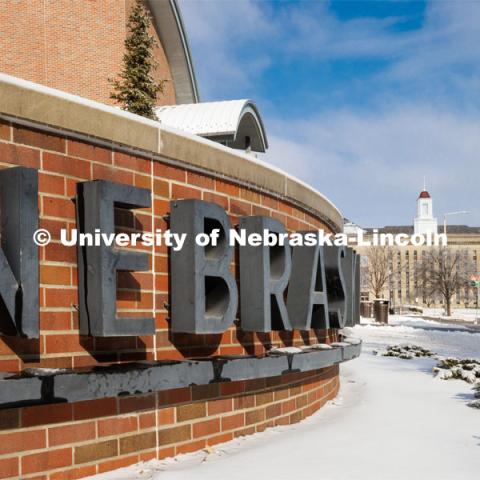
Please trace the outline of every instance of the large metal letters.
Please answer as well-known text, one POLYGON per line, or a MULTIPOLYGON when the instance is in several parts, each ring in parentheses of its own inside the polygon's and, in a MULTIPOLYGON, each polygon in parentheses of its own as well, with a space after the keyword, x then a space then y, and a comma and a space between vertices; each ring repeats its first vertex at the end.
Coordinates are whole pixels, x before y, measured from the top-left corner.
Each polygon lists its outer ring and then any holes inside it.
POLYGON ((171 267, 172 331, 188 333, 222 333, 234 322, 238 304, 238 295, 235 279, 229 269, 233 256, 233 248, 229 244, 229 233, 231 226, 228 216, 222 208, 216 204, 198 200, 180 200, 171 202, 170 221, 170 229, 172 233, 188 234, 181 250, 172 250, 170 255, 171 267), (217 245, 201 246, 195 241, 198 234, 208 234, 218 229, 217 245))
POLYGON ((1 332, 10 335, 19 335, 29 338, 39 338, 39 300, 38 247, 33 241, 33 234, 38 228, 38 172, 34 169, 22 167, 15 167, 1 170, 0 175, 1 242, 0 257, 0 295, 11 322, 7 331, 1 332))
MULTIPOLYGON (((146 271, 149 267, 148 254, 141 252, 132 252, 116 249, 102 242, 100 246, 78 246, 80 334, 102 337, 117 336, 152 335, 156 332, 153 318, 126 317, 116 318, 116 283, 117 271, 146 271)), ((114 206, 127 209, 148 208, 151 204, 151 192, 146 189, 100 180, 78 184, 77 207, 77 221, 80 232, 94 234, 96 230, 110 235, 115 232, 114 215, 114 206)))
MULTIPOLYGON (((268 332, 272 330, 292 330, 284 299, 284 292, 288 284, 291 270, 291 260, 290 247, 288 243, 284 246, 275 246, 271 247, 264 245, 254 246, 248 245, 240 246, 241 318, 241 328, 245 331, 268 332)), ((252 216, 240 218, 239 228, 245 230, 248 235, 253 233, 262 234, 264 230, 275 233, 285 233, 285 227, 281 222, 269 217, 252 216)))
POLYGON ((292 269, 288 292, 287 308, 290 321, 294 329, 303 330, 308 330, 312 328, 324 329, 329 328, 328 305, 326 282, 324 252, 324 247, 319 245, 309 246, 302 245, 293 247, 292 260, 292 269))
MULTIPOLYGON (((283 244, 246 243, 239 246, 240 328, 245 331, 268 332, 275 330, 299 330, 341 328, 359 323, 360 272, 360 257, 351 248, 332 246, 295 246, 292 253, 288 240, 283 244)), ((232 264, 234 249, 231 239, 231 224, 227 213, 218 204, 197 200, 175 200, 170 203, 170 229, 173 234, 186 234, 183 248, 170 250, 171 331, 195 334, 220 334, 231 326, 237 315, 239 293, 232 264), (197 241, 199 234, 208 240, 203 245, 197 241)), ((30 338, 39 338, 39 300, 38 249, 32 238, 38 227, 38 172, 33 169, 19 167, 0 170, 1 243, 0 254, 0 295, 10 321, 1 333, 8 335, 20 335, 30 338)), ((116 317, 117 271, 145 271, 149 269, 148 253, 117 249, 102 242, 98 245, 78 246, 80 334, 100 337, 150 335, 155 333, 154 318, 116 317)), ((115 233, 114 208, 134 209, 151 207, 151 194, 150 190, 101 180, 79 183, 77 198, 77 228, 82 233, 93 235, 97 232, 108 235, 115 233)), ((285 226, 279 221, 270 217, 250 216, 240 218, 239 226, 248 236, 268 233, 277 238, 286 237, 285 226)))

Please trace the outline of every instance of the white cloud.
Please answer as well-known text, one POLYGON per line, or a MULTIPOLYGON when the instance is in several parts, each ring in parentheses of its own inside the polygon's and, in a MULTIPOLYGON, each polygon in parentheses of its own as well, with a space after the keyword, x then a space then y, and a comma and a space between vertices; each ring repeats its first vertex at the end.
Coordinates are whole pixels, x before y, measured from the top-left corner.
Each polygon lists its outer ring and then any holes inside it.
POLYGON ((451 79, 478 77, 480 70, 480 49, 475 47, 480 44, 480 2, 470 2, 466 1, 458 2, 437 1, 429 3, 426 13, 426 17, 423 27, 419 30, 409 34, 411 41, 407 49, 401 52, 398 61, 394 62, 387 75, 394 80, 411 79, 425 81, 445 82, 445 76, 453 78, 451 79))
POLYGON ((480 205, 476 202, 480 157, 480 120, 432 109, 427 106, 410 106, 378 113, 328 112, 307 121, 270 122, 270 149, 266 156, 267 160, 296 175, 327 195, 342 211, 347 217, 366 226, 387 224, 412 223, 416 198, 422 186, 423 176, 426 174, 428 187, 434 197, 436 214, 440 217, 442 212, 466 208, 472 212, 469 218, 457 218, 458 222, 480 223, 480 205))
POLYGON ((203 80, 200 89, 201 95, 207 98, 230 94, 235 96, 235 91, 251 86, 254 79, 252 72, 259 74, 270 64, 269 56, 255 49, 256 42, 263 42, 274 30, 274 26, 270 24, 264 12, 257 3, 251 0, 230 1, 212 0, 207 1, 189 0, 181 0, 181 7, 182 14, 187 28, 187 32, 194 55, 194 63, 199 76, 203 80))

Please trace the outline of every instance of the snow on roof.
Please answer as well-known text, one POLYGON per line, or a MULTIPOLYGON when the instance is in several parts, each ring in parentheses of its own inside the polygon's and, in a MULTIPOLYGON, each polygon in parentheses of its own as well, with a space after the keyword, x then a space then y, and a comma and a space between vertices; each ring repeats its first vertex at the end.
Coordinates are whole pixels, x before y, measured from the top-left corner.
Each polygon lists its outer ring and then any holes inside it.
POLYGON ((268 147, 266 134, 263 123, 256 105, 251 100, 245 99, 237 100, 221 101, 156 107, 155 111, 160 122, 169 126, 223 143, 233 148, 244 149, 250 148, 254 151, 265 152, 268 147))

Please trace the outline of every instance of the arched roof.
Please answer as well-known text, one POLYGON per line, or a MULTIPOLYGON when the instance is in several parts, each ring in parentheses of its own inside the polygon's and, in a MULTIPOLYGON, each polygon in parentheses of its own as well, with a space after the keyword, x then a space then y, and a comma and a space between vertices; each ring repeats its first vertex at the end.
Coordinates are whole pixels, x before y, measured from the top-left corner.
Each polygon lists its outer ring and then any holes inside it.
POLYGON ((176 96, 176 101, 178 104, 195 103, 199 102, 199 96, 192 59, 190 53, 187 37, 179 9, 176 0, 147 0, 153 19, 153 23, 158 34, 167 58, 173 78, 176 96))
POLYGON ((256 106, 250 99, 208 102, 185 105, 163 106, 156 108, 156 113, 159 120, 166 125, 222 143, 230 147, 244 150, 249 147, 252 151, 265 152, 268 147, 266 132, 259 112, 256 106))

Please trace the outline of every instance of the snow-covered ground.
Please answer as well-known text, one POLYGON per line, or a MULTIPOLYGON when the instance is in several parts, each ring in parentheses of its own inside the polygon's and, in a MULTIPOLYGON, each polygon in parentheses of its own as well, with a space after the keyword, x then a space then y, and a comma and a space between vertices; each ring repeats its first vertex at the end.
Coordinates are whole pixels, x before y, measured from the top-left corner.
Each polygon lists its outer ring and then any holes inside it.
MULTIPOLYGON (((456 320, 463 320, 461 321, 476 323, 480 317, 480 310, 474 309, 453 309, 451 317, 456 320)), ((446 320, 450 319, 445 314, 444 308, 424 308, 421 315, 428 316, 437 317, 446 320)))
POLYGON ((265 432, 219 445, 207 452, 183 455, 162 461, 153 461, 97 476, 96 479, 224 480, 249 478, 347 480, 417 480, 461 480, 480 478, 480 411, 465 406, 473 398, 471 385, 459 380, 444 381, 434 378, 431 371, 436 362, 430 358, 404 360, 372 354, 373 350, 382 349, 389 345, 401 343, 414 343, 429 349, 443 356, 480 357, 480 333, 472 333, 465 328, 405 317, 392 317, 390 326, 360 325, 352 329, 354 335, 364 340, 362 357, 341 365, 342 388, 338 397, 310 418, 293 426, 272 428, 265 432))
POLYGON ((363 339, 363 353, 369 353, 375 349, 382 349, 387 345, 403 343, 412 343, 429 349, 442 356, 452 356, 480 358, 480 330, 475 334, 471 328, 459 325, 442 323, 431 320, 424 320, 415 316, 404 316, 390 315, 388 326, 379 326, 369 319, 361 320, 363 324, 353 329, 353 335, 363 339))

